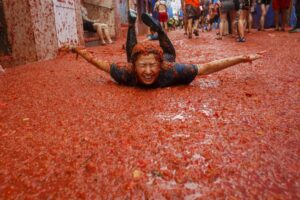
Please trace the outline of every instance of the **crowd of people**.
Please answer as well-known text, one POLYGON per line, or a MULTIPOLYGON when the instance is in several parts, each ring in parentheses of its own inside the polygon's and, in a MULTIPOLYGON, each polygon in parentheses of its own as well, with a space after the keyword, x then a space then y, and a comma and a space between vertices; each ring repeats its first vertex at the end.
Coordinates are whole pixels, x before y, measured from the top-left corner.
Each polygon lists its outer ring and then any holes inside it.
MULTIPOLYGON (((184 33, 188 38, 192 38, 193 36, 199 36, 200 30, 205 31, 211 31, 213 27, 218 28, 216 40, 222 40, 223 36, 230 34, 237 38, 237 42, 245 42, 245 32, 251 32, 253 23, 253 15, 259 13, 256 11, 260 10, 259 22, 258 22, 256 27, 258 31, 265 31, 266 16, 271 5, 274 12, 274 21, 275 31, 285 31, 288 11, 292 8, 294 2, 295 4, 295 10, 297 18, 297 23, 294 28, 289 31, 290 33, 300 32, 300 1, 296 0, 181 0, 181 8, 183 15, 179 15, 179 24, 181 20, 185 31, 184 33)), ((164 9, 164 15, 163 19, 160 14, 157 19, 161 22, 166 20, 167 3, 163 0, 157 0, 154 11, 160 12, 162 6, 164 9)), ((175 20, 172 17, 169 21, 175 20)), ((173 22, 172 24, 177 24, 173 22)))

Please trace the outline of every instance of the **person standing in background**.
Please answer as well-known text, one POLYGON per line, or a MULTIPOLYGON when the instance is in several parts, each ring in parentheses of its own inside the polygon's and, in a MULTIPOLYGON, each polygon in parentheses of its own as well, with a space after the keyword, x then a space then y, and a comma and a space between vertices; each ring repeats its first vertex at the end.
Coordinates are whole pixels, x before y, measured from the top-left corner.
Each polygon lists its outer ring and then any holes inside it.
POLYGON ((198 28, 199 24, 199 19, 201 14, 200 7, 200 1, 198 0, 186 0, 184 1, 185 5, 185 13, 187 17, 188 21, 187 32, 188 30, 188 38, 191 39, 194 32, 195 36, 199 36, 199 32, 198 28), (194 21, 194 25, 193 27, 193 23, 194 21))
POLYGON ((104 45, 106 44, 105 39, 106 37, 108 44, 109 44, 113 43, 108 29, 108 25, 104 23, 101 23, 100 20, 93 20, 88 17, 88 13, 86 8, 83 5, 83 0, 81 0, 81 13, 83 22, 83 26, 84 30, 92 32, 97 32, 102 44, 104 45))
POLYGON ((163 0, 157 0, 157 2, 155 4, 154 8, 157 12, 158 10, 158 15, 159 21, 162 27, 167 31, 168 31, 168 23, 167 25, 168 20, 167 5, 165 1, 163 0))
POLYGON ((260 5, 261 9, 260 25, 258 29, 258 31, 264 31, 264 28, 266 15, 268 11, 270 3, 271 0, 258 0, 258 4, 260 5))
POLYGON ((273 1, 272 5, 275 12, 275 31, 285 31, 286 18, 287 14, 287 10, 289 9, 290 5, 290 0, 273 0, 273 1), (281 12, 281 29, 279 29, 279 15, 281 12))
POLYGON ((295 0, 295 11, 297 19, 297 21, 295 27, 288 32, 290 33, 295 33, 300 32, 300 2, 299 0, 295 0))

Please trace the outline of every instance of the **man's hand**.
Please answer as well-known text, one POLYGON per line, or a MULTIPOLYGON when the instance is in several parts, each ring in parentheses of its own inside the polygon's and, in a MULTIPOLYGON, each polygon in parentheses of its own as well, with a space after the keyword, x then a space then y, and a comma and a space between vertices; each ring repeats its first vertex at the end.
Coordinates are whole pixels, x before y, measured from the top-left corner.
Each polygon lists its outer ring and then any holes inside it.
POLYGON ((243 56, 243 60, 245 60, 242 62, 248 62, 250 63, 255 60, 259 59, 263 57, 263 54, 267 53, 265 52, 267 51, 263 51, 253 54, 251 54, 243 56))

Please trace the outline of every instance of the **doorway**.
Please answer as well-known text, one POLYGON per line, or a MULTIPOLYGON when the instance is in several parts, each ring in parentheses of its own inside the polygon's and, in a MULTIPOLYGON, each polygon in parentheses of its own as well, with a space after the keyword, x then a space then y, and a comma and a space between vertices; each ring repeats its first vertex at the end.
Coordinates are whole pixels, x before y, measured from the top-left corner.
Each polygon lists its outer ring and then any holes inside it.
POLYGON ((5 17, 4 15, 3 0, 0 0, 0 56, 4 56, 12 54, 11 53, 11 49, 10 45, 8 41, 7 32, 7 27, 5 17))

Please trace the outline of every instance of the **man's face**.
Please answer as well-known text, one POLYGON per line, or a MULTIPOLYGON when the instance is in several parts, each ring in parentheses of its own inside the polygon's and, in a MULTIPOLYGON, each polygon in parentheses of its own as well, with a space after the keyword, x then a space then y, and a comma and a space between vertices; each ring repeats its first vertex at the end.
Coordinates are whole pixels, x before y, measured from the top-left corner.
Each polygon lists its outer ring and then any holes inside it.
POLYGON ((155 55, 153 54, 149 54, 147 55, 140 55, 137 59, 135 63, 136 73, 139 81, 144 84, 146 85, 150 85, 154 83, 157 79, 159 75, 160 71, 160 63, 155 59, 155 55))

